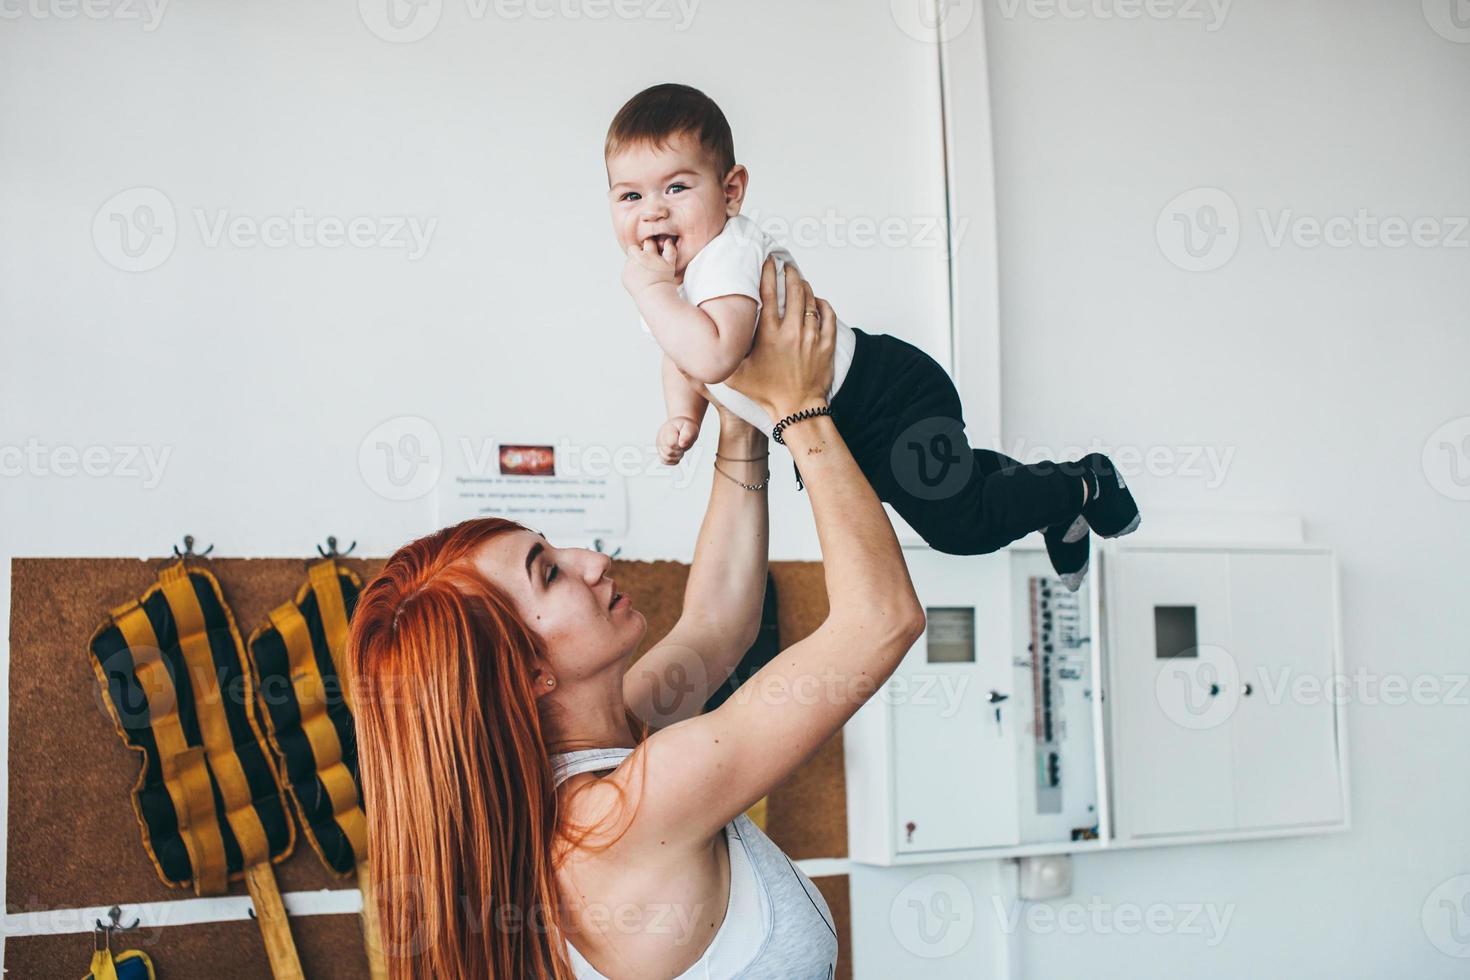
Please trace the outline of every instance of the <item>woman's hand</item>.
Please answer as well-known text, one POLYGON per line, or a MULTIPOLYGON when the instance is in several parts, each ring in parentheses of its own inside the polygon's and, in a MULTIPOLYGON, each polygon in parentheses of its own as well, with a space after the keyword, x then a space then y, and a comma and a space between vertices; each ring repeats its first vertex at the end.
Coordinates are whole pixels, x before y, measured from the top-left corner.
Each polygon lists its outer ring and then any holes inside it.
POLYGON ((816 299, 811 288, 792 264, 785 267, 785 317, 777 314, 775 261, 768 258, 763 268, 760 287, 761 314, 751 351, 726 384, 750 398, 775 421, 804 408, 825 404, 832 379, 836 328, 836 316, 827 301, 816 299))

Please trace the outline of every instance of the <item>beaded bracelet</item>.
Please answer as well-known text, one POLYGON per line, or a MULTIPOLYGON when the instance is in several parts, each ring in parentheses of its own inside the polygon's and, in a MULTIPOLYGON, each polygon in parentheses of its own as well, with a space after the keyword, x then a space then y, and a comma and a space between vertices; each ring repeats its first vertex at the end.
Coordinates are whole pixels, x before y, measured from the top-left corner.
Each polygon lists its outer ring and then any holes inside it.
POLYGON ((716 472, 748 491, 760 491, 766 489, 769 483, 770 476, 768 471, 764 480, 758 484, 748 484, 739 480, 727 473, 715 463, 714 468, 716 472))
POLYGON ((832 416, 831 406, 825 405, 815 407, 801 410, 785 417, 776 424, 772 433, 773 440, 778 444, 786 445, 782 434, 784 429, 793 424, 823 415, 832 416))

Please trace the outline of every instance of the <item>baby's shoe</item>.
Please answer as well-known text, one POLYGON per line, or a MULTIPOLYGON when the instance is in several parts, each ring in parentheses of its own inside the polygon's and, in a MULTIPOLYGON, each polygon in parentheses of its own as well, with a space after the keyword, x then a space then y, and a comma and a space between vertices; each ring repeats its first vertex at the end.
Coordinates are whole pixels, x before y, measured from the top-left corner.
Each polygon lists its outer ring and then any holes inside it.
POLYGON ((1072 592, 1078 591, 1088 572, 1090 556, 1090 542, 1087 523, 1081 515, 1072 522, 1054 525, 1043 530, 1042 534, 1052 566, 1065 587, 1072 592), (1080 534, 1075 533, 1080 525, 1080 534))
POLYGON ((1064 532, 1063 542, 1070 544, 1086 537, 1089 528, 1102 537, 1117 537, 1131 533, 1141 525, 1141 515, 1121 473, 1107 456, 1099 453, 1090 453, 1079 461, 1089 488, 1088 500, 1082 509, 1082 517, 1064 532))

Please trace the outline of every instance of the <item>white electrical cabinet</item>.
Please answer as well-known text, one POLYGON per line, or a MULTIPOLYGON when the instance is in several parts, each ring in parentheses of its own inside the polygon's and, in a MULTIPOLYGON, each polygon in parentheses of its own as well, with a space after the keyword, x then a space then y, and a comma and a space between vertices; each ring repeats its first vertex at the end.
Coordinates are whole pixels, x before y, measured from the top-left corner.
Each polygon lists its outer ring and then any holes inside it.
POLYGON ((1343 827, 1347 814, 1341 698, 1333 694, 1342 675, 1334 557, 1329 550, 1308 547, 1202 548, 1118 545, 1108 559, 1107 611, 1115 822, 1120 840, 1253 836, 1343 827))
POLYGON ((1335 561, 1330 550, 1293 544, 1250 547, 1127 544, 1125 540, 1094 549, 1092 576, 1076 595, 1061 587, 1040 547, 1016 546, 994 555, 955 558, 924 548, 905 548, 911 576, 927 614, 926 631, 882 690, 852 718, 844 732, 850 859, 864 864, 899 865, 1325 832, 1348 827, 1348 807, 1335 561))
POLYGON ((1098 838, 1101 711, 1092 685, 1096 672, 1095 615, 1090 588, 1072 595, 1055 579, 1041 550, 1017 549, 990 555, 957 558, 920 547, 905 551, 913 581, 927 612, 927 629, 887 684, 851 721, 844 732, 850 857, 859 862, 888 865, 1006 854, 1030 848, 1098 838))

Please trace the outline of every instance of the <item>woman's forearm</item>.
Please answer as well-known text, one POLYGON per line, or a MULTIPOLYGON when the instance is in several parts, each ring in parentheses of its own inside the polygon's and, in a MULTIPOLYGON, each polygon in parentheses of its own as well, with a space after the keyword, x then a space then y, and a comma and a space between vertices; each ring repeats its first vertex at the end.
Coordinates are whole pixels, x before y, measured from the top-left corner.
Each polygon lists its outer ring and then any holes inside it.
POLYGON ((717 656, 722 660, 733 656, 727 666, 711 663, 711 679, 716 686, 732 671, 758 631, 764 594, 768 559, 768 495, 766 490, 750 491, 734 482, 756 485, 765 481, 769 472, 768 444, 766 437, 748 424, 721 413, 718 451, 720 457, 711 462, 726 474, 714 473, 709 502, 699 535, 684 598, 683 617, 731 640, 717 656))
POLYGON ((886 512, 847 448, 830 417, 820 416, 788 426, 782 433, 801 474, 811 504, 818 533, 829 600, 829 619, 868 631, 892 628, 901 634, 911 633, 924 614, 914 591, 905 562, 886 512))
POLYGON ((829 616, 815 631, 779 652, 716 710, 683 726, 668 726, 659 747, 669 746, 660 761, 666 772, 683 770, 696 791, 669 803, 665 823, 696 842, 782 782, 820 748, 888 680, 923 630, 924 618, 888 518, 829 417, 819 417, 788 426, 783 434, 799 465, 816 521, 829 597, 829 616))

